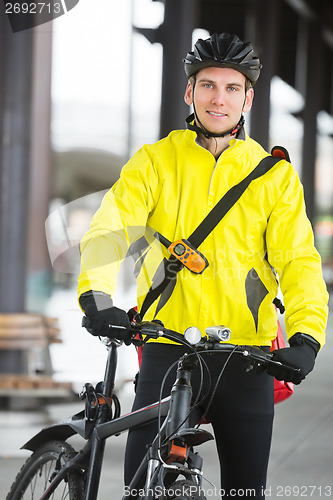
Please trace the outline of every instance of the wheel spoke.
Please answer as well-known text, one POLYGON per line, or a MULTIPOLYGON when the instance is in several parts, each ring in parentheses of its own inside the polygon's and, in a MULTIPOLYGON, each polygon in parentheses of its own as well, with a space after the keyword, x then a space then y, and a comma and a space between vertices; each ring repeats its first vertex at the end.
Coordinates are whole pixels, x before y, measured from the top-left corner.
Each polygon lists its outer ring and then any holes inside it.
MULTIPOLYGON (((72 447, 65 442, 57 441, 51 441, 41 446, 40 449, 36 450, 23 466, 12 486, 11 490, 8 495, 7 500, 14 497, 18 500, 38 500, 48 488, 60 463, 63 468, 73 457, 74 451, 72 447)), ((84 486, 85 480, 84 475, 80 475, 74 472, 69 469, 65 477, 55 488, 50 498, 52 500, 82 500, 84 497, 84 486)))

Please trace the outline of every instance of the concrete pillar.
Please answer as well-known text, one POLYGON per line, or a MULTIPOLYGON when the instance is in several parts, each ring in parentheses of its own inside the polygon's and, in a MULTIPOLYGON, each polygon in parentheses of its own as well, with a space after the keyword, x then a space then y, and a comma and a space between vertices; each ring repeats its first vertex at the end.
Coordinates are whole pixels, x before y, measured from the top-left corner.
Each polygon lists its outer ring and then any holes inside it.
POLYGON ((188 51, 192 50, 192 34, 195 27, 198 15, 198 0, 164 0, 165 8, 164 21, 157 29, 141 28, 135 27, 136 31, 142 34, 152 43, 161 43, 163 47, 163 66, 160 123, 160 137, 165 137, 171 130, 185 127, 185 118, 189 113, 189 109, 184 100, 184 96, 187 79, 184 70, 182 61, 188 51))
MULTIPOLYGON (((30 130, 31 77, 33 34, 31 30, 12 34, 7 16, 3 13, 3 2, 0 9, 0 44, 1 48, 0 69, 0 135, 2 139, 0 146, 0 236, 1 240, 0 253, 0 313, 23 312, 25 307, 26 281, 27 247, 27 223, 29 184, 30 130)), ((22 368, 22 351, 0 351, 0 361, 1 371, 21 372, 22 368)))
POLYGON ((8 20, 5 15, 0 15, 1 29, 1 68, 0 117, 2 141, 0 145, 0 234, 1 238, 0 259, 0 312, 23 312, 25 305, 26 265, 27 234, 30 155, 30 118, 33 32, 29 30, 13 34, 10 29, 8 20))
POLYGON ((303 75, 298 74, 297 82, 305 82, 305 105, 302 114, 304 129, 302 151, 302 171, 301 178, 304 188, 304 193, 307 209, 307 214, 311 222, 314 223, 315 213, 315 167, 317 151, 317 115, 321 108, 321 94, 327 90, 322 88, 323 60, 323 44, 321 27, 318 23, 307 21, 308 25, 306 32, 307 36, 303 38, 303 46, 299 50, 306 54, 306 63, 304 67, 303 75))
POLYGON ((263 65, 263 68, 259 79, 255 86, 255 95, 253 107, 251 111, 251 137, 256 140, 267 150, 269 149, 269 129, 270 107, 270 89, 272 76, 276 75, 277 67, 278 43, 278 31, 280 19, 281 0, 256 0, 249 3, 248 17, 246 15, 245 38, 253 43, 255 50, 263 65))
POLYGON ((49 25, 42 25, 34 29, 32 79, 31 114, 30 180, 29 191, 29 208, 28 231, 29 235, 27 249, 27 294, 26 307, 28 311, 42 313, 46 302, 49 297, 51 283, 50 274, 51 270, 45 232, 45 223, 49 210, 52 161, 50 141, 51 103, 51 77, 52 55, 52 32, 49 25))
POLYGON ((163 27, 163 67, 161 108, 160 123, 160 137, 166 136, 171 130, 185 127, 185 119, 189 113, 189 109, 184 100, 184 94, 187 81, 182 61, 188 51, 192 50, 192 35, 193 31, 196 26, 197 14, 197 0, 165 0, 165 15, 163 27))

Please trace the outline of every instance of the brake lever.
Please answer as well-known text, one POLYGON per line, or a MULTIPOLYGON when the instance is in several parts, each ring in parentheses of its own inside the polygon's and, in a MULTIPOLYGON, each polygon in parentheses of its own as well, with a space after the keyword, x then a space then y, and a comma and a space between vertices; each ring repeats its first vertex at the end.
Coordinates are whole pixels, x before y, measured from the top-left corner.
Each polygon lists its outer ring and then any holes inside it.
POLYGON ((289 365, 284 364, 278 361, 272 359, 267 362, 269 363, 278 366, 282 367, 285 369, 294 373, 300 373, 300 368, 296 368, 289 365))
POLYGON ((250 367, 252 359, 256 363, 258 367, 263 366, 267 366, 268 364, 272 364, 277 366, 282 367, 294 373, 299 373, 301 369, 284 364, 279 361, 273 360, 273 353, 266 353, 258 348, 249 346, 243 351, 243 355, 250 357, 249 364, 250 367))
POLYGON ((141 322, 138 326, 137 324, 138 329, 138 333, 140 333, 143 335, 149 335, 150 338, 157 338, 164 334, 165 330, 164 326, 161 323, 157 322, 152 322, 148 321, 146 322, 141 322))

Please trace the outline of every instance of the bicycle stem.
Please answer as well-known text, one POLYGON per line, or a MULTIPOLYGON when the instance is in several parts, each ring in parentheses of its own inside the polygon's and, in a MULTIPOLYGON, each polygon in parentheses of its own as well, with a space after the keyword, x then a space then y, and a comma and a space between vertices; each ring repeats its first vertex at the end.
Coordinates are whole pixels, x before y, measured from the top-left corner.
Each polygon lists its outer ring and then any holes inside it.
POLYGON ((188 418, 190 411, 192 395, 191 378, 191 373, 197 364, 188 358, 186 354, 181 359, 178 364, 176 380, 172 388, 171 393, 170 407, 166 424, 166 433, 167 439, 180 430, 189 427, 188 418))

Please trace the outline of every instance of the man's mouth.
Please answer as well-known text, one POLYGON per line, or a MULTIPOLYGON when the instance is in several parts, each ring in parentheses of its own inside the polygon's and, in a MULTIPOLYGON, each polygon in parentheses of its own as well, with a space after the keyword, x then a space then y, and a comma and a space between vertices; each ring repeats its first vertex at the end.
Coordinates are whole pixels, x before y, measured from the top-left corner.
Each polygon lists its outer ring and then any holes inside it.
POLYGON ((226 114, 224 113, 220 113, 211 111, 207 111, 207 113, 213 116, 220 117, 226 116, 226 114))

